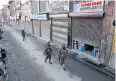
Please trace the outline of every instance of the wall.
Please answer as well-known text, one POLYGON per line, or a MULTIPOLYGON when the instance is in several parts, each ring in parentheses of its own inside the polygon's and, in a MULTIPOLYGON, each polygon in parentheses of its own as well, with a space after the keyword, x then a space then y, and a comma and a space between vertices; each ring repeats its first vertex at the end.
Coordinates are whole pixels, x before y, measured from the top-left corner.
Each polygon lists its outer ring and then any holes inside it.
POLYGON ((38 14, 39 12, 39 1, 37 0, 31 0, 31 10, 32 14, 38 14))
POLYGON ((10 8, 9 6, 10 10, 10 15, 13 16, 15 15, 15 0, 13 0, 10 4, 10 8))
POLYGON ((107 48, 108 42, 109 41, 110 41, 112 40, 108 38, 109 34, 110 34, 109 31, 111 27, 111 25, 110 25, 113 14, 113 8, 114 2, 113 1, 109 1, 107 5, 104 6, 105 13, 103 23, 103 28, 102 32, 101 43, 100 52, 99 61, 103 63, 107 64, 109 60, 111 54, 105 51, 109 50, 107 49, 108 47, 107 48))
POLYGON ((49 0, 48 7, 49 9, 48 10, 50 14, 55 14, 68 13, 69 11, 69 0, 65 1, 51 1, 49 0))
POLYGON ((40 13, 46 13, 47 11, 47 1, 40 1, 40 13))
POLYGON ((26 2, 26 3, 22 5, 21 10, 22 14, 21 18, 21 21, 22 25, 21 23, 22 29, 25 29, 25 31, 32 34, 32 23, 30 19, 32 14, 31 13, 31 2, 26 2))
POLYGON ((31 4, 32 3, 28 2, 24 4, 21 9, 22 13, 22 16, 25 16, 30 18, 31 16, 31 8, 30 10, 31 6, 31 4))

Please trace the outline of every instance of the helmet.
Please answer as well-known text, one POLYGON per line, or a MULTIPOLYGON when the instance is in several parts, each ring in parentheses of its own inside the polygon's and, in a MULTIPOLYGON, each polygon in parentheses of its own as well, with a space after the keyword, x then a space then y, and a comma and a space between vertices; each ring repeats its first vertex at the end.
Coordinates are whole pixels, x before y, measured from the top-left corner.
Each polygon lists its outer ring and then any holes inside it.
POLYGON ((63 43, 62 48, 65 49, 65 44, 64 45, 63 43))
POLYGON ((50 46, 50 41, 49 42, 48 40, 47 45, 50 46))

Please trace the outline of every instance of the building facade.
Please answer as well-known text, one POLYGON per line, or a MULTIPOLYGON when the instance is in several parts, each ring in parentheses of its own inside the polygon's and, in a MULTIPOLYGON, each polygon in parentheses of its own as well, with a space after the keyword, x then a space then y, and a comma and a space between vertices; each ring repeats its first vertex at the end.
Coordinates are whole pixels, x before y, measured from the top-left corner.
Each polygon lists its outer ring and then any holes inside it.
MULTIPOLYGON (((94 63, 108 65, 110 66, 112 61, 112 65, 115 62, 111 60, 112 56, 111 52, 111 48, 110 50, 112 44, 113 34, 111 34, 115 31, 111 31, 115 28, 110 25, 113 17, 114 17, 113 13, 115 9, 114 8, 114 2, 112 1, 108 1, 98 0, 82 1, 78 1, 74 0, 70 1, 71 0, 61 1, 52 1, 48 0, 44 1, 36 0, 31 0, 21 6, 22 15, 21 16, 21 21, 24 22, 22 21, 27 22, 21 27, 25 27, 25 31, 26 31, 36 36, 46 40, 54 43, 59 46, 60 46, 63 44, 64 44, 71 50, 85 56, 89 59, 93 61, 94 63), (28 23, 29 21, 29 25, 28 23)), ((18 9, 17 12, 19 12, 18 9)))
POLYGON ((51 20, 49 20, 49 15, 47 9, 47 2, 46 1, 42 1, 36 0, 38 1, 31 0, 32 10, 32 15, 33 13, 32 18, 33 28, 34 32, 33 30, 35 36, 36 35, 38 37, 40 37, 46 40, 50 41, 50 34, 51 20))
POLYGON ((49 1, 48 5, 48 9, 50 17, 52 23, 51 24, 51 41, 60 46, 63 44, 66 44, 66 47, 70 41, 68 41, 69 37, 69 24, 70 20, 68 16, 69 11, 70 13, 69 4, 70 4, 69 0, 65 1, 49 1))

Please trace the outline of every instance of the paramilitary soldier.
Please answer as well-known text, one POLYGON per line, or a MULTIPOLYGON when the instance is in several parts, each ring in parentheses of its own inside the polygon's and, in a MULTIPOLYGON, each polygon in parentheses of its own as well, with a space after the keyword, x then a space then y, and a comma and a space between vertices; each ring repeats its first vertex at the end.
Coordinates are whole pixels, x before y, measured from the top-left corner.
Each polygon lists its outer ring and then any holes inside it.
POLYGON ((60 64, 63 66, 63 70, 66 71, 65 64, 65 59, 66 59, 68 55, 67 48, 66 49, 65 44, 63 44, 61 49, 59 51, 58 56, 60 64))
POLYGON ((50 42, 49 40, 45 46, 45 52, 46 56, 45 61, 46 63, 47 59, 49 59, 49 63, 52 64, 51 59, 51 55, 53 54, 52 49, 50 43, 50 42))

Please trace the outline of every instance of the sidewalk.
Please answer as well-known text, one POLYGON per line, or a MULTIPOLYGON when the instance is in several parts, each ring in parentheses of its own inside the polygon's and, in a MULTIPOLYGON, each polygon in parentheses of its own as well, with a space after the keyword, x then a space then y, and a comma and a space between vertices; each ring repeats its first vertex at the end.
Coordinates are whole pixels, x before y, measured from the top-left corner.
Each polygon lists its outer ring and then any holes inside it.
POLYGON ((26 34, 26 37, 27 41, 25 42, 22 41, 21 32, 17 30, 12 28, 8 28, 7 30, 9 31, 12 30, 13 32, 11 34, 14 38, 15 39, 19 42, 20 42, 21 46, 28 51, 29 56, 33 59, 35 63, 42 67, 46 74, 50 76, 48 77, 52 77, 55 81, 111 81, 107 79, 109 77, 105 78, 107 77, 105 76, 99 72, 95 70, 96 67, 92 68, 94 67, 90 64, 88 64, 76 56, 76 58, 73 58, 73 59, 69 57, 66 61, 67 72, 63 71, 62 67, 60 66, 56 57, 58 52, 58 48, 55 48, 54 49, 54 45, 56 47, 55 45, 52 44, 53 46, 54 55, 52 59, 53 63, 54 64, 50 65, 49 64, 44 62, 44 60, 45 56, 43 55, 44 45, 47 42, 42 40, 44 39, 37 38, 29 34, 26 34), (93 75, 97 75, 91 78, 89 78, 93 75))

